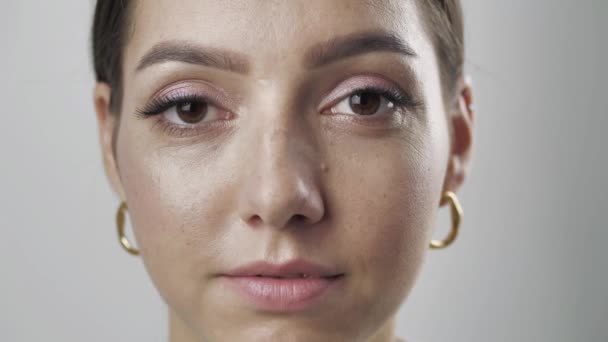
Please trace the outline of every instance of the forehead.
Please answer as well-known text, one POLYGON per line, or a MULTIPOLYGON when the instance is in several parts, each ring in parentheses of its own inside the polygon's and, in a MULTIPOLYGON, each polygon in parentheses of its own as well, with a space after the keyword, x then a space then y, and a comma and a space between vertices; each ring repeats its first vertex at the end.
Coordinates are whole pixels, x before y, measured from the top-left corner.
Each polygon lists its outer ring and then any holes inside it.
POLYGON ((233 50, 250 57, 259 68, 275 68, 278 61, 296 60, 310 47, 316 43, 358 32, 385 30, 401 36, 414 48, 421 40, 422 32, 418 10, 414 1, 404 0, 252 0, 156 0, 154 1, 137 1, 132 13, 132 28, 125 54, 125 64, 128 68, 133 68, 139 58, 149 49, 159 42, 172 40, 189 41, 203 45, 233 50))

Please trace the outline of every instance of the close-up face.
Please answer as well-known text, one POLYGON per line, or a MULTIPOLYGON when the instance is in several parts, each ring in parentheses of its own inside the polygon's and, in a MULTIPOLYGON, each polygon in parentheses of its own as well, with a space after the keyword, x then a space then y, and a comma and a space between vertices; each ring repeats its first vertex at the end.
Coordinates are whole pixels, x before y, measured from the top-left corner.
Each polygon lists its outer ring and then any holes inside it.
POLYGON ((462 107, 446 93, 434 44, 424 23, 426 17, 418 1, 309 0, 303 1, 244 1, 159 0, 134 2, 130 7, 128 33, 122 58, 122 92, 118 111, 110 108, 111 89, 98 83, 96 98, 106 170, 116 193, 126 202, 137 248, 153 283, 170 308, 172 328, 201 341, 368 341, 388 334, 395 314, 413 287, 432 237, 443 191, 456 191, 463 177, 453 141, 462 124, 454 126, 451 115, 462 107), (319 265, 324 270, 311 269, 306 281, 272 277, 259 270, 262 280, 234 276, 235 269, 255 261, 281 265, 296 259, 319 265))

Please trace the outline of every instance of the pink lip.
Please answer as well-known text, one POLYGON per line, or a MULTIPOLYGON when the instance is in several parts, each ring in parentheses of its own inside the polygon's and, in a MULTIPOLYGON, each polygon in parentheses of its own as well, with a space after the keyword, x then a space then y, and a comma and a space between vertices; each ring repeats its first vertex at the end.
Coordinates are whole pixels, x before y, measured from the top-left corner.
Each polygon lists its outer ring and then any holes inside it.
POLYGON ((287 263, 277 265, 268 263, 263 261, 251 263, 235 269, 221 276, 227 280, 230 287, 246 300, 261 310, 289 312, 303 310, 312 306, 319 302, 326 293, 340 283, 344 275, 334 269, 305 261, 300 259, 296 259, 287 263), (297 275, 306 274, 306 278, 278 278, 297 275))

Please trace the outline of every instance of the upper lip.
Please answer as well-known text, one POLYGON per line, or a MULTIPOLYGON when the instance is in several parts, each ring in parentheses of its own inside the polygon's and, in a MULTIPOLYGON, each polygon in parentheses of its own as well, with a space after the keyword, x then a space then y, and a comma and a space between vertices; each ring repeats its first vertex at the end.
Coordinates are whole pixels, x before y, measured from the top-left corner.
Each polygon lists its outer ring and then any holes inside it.
POLYGON ((236 277, 255 276, 259 275, 263 276, 282 277, 305 275, 309 277, 330 277, 343 274, 342 273, 330 267, 311 262, 301 259, 294 259, 287 262, 279 264, 275 264, 264 261, 259 261, 248 263, 231 270, 223 275, 236 277))

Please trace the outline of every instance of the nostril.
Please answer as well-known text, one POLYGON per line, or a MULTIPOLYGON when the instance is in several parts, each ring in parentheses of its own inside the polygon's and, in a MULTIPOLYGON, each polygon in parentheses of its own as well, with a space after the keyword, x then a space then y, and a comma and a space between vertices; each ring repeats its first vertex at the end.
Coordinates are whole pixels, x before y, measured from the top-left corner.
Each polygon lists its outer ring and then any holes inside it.
POLYGON ((293 216, 293 220, 296 222, 305 222, 307 221, 307 217, 303 215, 299 214, 297 214, 293 216))
POLYGON ((255 215, 250 218, 250 224, 253 226, 255 226, 261 223, 262 220, 260 216, 256 215, 255 215))

